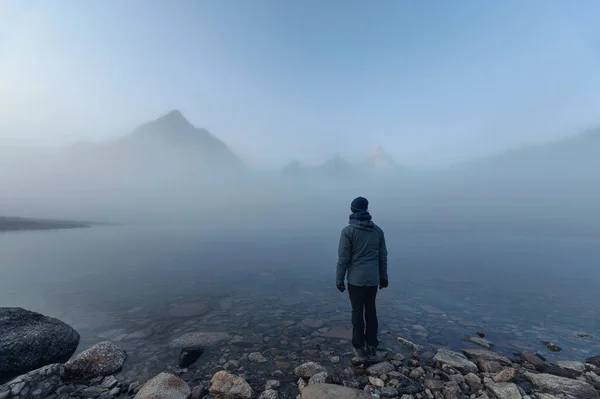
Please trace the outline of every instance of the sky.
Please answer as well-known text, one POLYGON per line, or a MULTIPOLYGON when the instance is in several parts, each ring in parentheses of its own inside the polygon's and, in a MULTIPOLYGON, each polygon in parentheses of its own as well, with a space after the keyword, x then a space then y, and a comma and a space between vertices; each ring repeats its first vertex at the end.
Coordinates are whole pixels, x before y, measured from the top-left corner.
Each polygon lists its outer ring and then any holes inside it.
POLYGON ((380 144, 399 163, 410 165, 443 165, 531 143, 537 143, 600 126, 600 26, 595 19, 600 13, 600 2, 584 0, 575 2, 550 0, 462 1, 296 1, 264 0, 244 1, 60 0, 56 1, 0 0, 0 141, 60 147, 78 141, 104 141, 126 134, 142 123, 178 108, 197 127, 204 127, 223 140, 247 162, 257 165, 282 165, 293 159, 308 162, 333 154, 361 154, 380 144))

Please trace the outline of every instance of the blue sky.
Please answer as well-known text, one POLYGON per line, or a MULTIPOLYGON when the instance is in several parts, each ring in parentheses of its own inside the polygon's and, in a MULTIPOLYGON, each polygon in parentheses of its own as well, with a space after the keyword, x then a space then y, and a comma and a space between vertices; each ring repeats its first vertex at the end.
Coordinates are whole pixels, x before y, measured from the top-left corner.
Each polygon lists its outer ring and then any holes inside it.
POLYGON ((292 159, 309 161, 335 153, 356 155, 380 144, 400 162, 412 165, 439 165, 565 135, 600 125, 600 1, 575 1, 326 1, 224 0, 216 1, 52 1, 11 0, 0 2, 0 137, 36 144, 64 144, 79 140, 103 140, 127 133, 139 124, 177 108, 197 126, 207 128, 253 164, 280 165, 292 159))

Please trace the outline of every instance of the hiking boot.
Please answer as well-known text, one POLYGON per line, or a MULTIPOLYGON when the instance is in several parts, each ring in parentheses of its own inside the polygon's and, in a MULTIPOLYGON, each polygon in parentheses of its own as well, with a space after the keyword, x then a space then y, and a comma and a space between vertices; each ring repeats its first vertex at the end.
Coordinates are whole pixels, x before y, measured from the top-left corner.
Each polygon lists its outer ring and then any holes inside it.
POLYGON ((358 362, 363 363, 367 360, 368 355, 367 352, 364 347, 358 348, 353 347, 353 352, 358 362))
POLYGON ((375 346, 367 345, 366 353, 367 357, 368 360, 373 362, 378 360, 377 347, 375 346))

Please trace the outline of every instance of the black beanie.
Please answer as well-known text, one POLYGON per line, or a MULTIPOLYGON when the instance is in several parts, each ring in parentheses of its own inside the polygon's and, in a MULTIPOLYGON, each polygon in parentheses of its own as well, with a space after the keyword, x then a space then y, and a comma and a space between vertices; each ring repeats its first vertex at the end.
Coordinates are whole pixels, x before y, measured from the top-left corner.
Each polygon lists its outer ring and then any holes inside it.
POLYGON ((351 211, 355 213, 362 210, 368 210, 368 207, 369 203, 367 199, 363 197, 357 197, 352 201, 351 206, 351 211))

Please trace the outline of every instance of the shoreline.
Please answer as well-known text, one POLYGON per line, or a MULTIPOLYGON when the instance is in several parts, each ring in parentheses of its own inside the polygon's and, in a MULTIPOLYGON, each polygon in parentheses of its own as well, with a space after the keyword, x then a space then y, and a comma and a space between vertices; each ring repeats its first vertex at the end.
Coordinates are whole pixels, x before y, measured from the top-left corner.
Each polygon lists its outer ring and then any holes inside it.
POLYGON ((29 231, 35 231, 82 228, 88 228, 92 227, 92 223, 46 219, 40 219, 20 217, 12 217, 0 216, 0 233, 6 232, 29 231))

